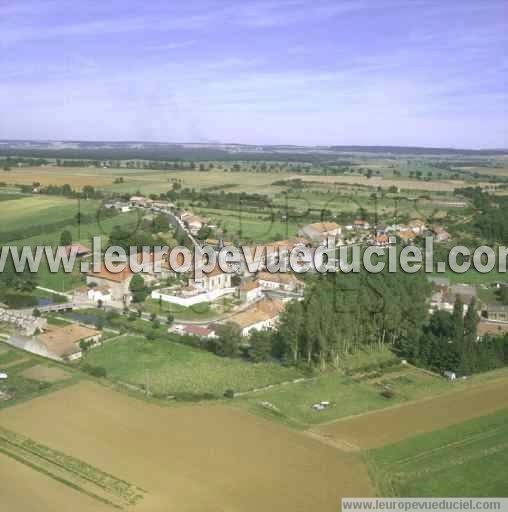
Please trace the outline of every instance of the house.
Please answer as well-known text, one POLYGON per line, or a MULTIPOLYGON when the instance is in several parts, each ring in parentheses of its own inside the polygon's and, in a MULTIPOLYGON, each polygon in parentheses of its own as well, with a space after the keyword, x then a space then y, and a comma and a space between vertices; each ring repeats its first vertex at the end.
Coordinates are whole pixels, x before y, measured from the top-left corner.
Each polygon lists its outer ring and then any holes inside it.
POLYGON ((508 323, 508 306, 499 304, 488 304, 482 313, 489 321, 494 322, 508 323))
POLYGON ((299 231, 299 236, 311 241, 311 242, 320 244, 324 242, 329 238, 337 238, 341 236, 342 232, 342 227, 334 222, 319 222, 317 223, 309 224, 303 227, 299 231))
POLYGON ((395 226, 395 231, 397 231, 399 233, 403 233, 412 232, 412 230, 410 226, 406 224, 400 224, 395 226))
POLYGON ((269 242, 264 245, 243 246, 240 255, 241 260, 239 269, 246 275, 250 275, 254 272, 265 270, 270 265, 284 266, 289 264, 290 254, 294 249, 307 247, 311 245, 307 239, 301 238, 291 238, 291 239, 269 242))
POLYGON ((373 245, 374 245, 378 247, 388 247, 390 244, 390 240, 388 235, 386 234, 377 234, 375 238, 374 237, 373 245))
POLYGON ((263 290, 280 290, 294 292, 300 291, 303 287, 305 285, 292 274, 279 272, 279 273, 260 272, 257 277, 257 281, 263 290))
POLYGON ((411 230, 405 231, 398 230, 397 235, 402 242, 407 244, 411 242, 416 239, 417 236, 415 232, 411 230))
POLYGON ((216 265, 214 269, 208 272, 202 272, 202 276, 196 280, 195 276, 191 281, 191 285, 209 292, 226 289, 230 289, 232 286, 231 280, 232 276, 231 273, 223 272, 219 265, 216 265))
POLYGON ((171 210, 171 209, 176 207, 174 204, 168 201, 160 200, 156 200, 152 202, 151 207, 153 211, 158 212, 166 211, 171 210))
POLYGON ((508 323, 504 323, 485 321, 483 320, 478 323, 477 330, 477 337, 479 341, 486 337, 500 336, 508 334, 508 323))
POLYGON ((241 300, 245 302, 252 302, 262 298, 263 294, 263 290, 259 282, 255 281, 248 281, 250 282, 245 282, 240 285, 239 290, 239 295, 241 300))
POLYGON ((437 226, 431 226, 431 231, 436 242, 445 242, 449 240, 450 239, 450 235, 447 230, 441 227, 437 226))
POLYGON ((412 220, 409 224, 409 227, 413 233, 414 233, 419 236, 423 234, 425 232, 426 228, 425 222, 424 222, 420 219, 414 219, 416 220, 412 220))
POLYGON ((197 235, 200 229, 208 223, 208 219, 195 215, 190 212, 185 212, 180 216, 180 220, 186 225, 192 235, 197 235))
POLYGON ((211 272, 203 272, 199 278, 191 277, 187 286, 178 286, 153 290, 151 294, 152 299, 188 307, 205 302, 211 302, 225 295, 233 294, 236 289, 232 287, 231 278, 231 274, 222 271, 218 265, 211 272))
POLYGON ((355 220, 353 223, 353 228, 357 230, 369 230, 370 228, 370 224, 368 221, 361 219, 355 219, 355 220))
POLYGON ((97 305, 99 304, 106 305, 110 305, 112 301, 112 297, 111 288, 104 286, 97 287, 93 287, 87 290, 87 297, 89 301, 97 305))
POLYGON ((93 269, 89 271, 86 277, 86 284, 101 288, 108 288, 111 293, 111 300, 116 302, 129 303, 130 301, 130 296, 129 285, 134 274, 131 270, 128 265, 120 272, 110 272, 103 263, 96 273, 93 269))
POLYGON ((145 208, 149 208, 153 205, 153 200, 149 198, 142 196, 132 196, 129 201, 131 206, 136 207, 145 208))
POLYGON ((284 308, 283 302, 279 300, 264 299, 256 303, 248 309, 232 316, 229 320, 230 321, 237 324, 240 328, 242 336, 248 336, 251 332, 264 330, 273 328, 276 324, 280 314, 284 308))
POLYGON ((476 288, 473 286, 465 285, 441 286, 435 285, 435 290, 431 298, 430 307, 430 311, 441 310, 451 312, 453 313, 454 305, 459 298, 464 305, 464 313, 467 312, 468 307, 476 298, 476 288))
POLYGON ((177 326, 173 331, 179 333, 177 334, 195 336, 201 338, 207 338, 207 339, 216 337, 215 332, 210 326, 196 325, 191 324, 187 324, 182 326, 177 326))
POLYGON ((49 358, 60 360, 72 360, 79 359, 82 355, 82 350, 79 345, 83 341, 95 344, 99 342, 101 338, 101 332, 97 330, 77 324, 71 324, 64 326, 51 326, 43 333, 36 336, 36 340, 46 349, 49 358))
POLYGON ((80 257, 84 256, 90 253, 91 252, 90 248, 86 247, 86 246, 79 243, 64 246, 65 251, 68 257, 71 254, 75 254, 75 256, 80 257))

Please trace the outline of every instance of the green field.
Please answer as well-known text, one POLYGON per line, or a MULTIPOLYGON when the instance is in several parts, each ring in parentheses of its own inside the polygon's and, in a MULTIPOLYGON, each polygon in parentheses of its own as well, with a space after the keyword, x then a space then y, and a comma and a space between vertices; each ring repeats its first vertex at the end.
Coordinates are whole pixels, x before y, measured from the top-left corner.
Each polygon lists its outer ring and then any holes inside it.
POLYGON ((367 458, 370 462, 371 473, 378 485, 380 493, 386 496, 475 497, 508 497, 508 487, 506 483, 506 469, 508 465, 508 410, 505 409, 491 415, 468 421, 445 429, 414 437, 401 442, 370 451, 367 458))
POLYGON ((164 396, 182 393, 201 394, 208 393, 218 397, 222 396, 226 390, 231 389, 238 392, 302 377, 300 372, 292 368, 286 368, 274 363, 265 363, 253 364, 238 359, 222 358, 205 351, 169 341, 149 341, 138 335, 118 338, 90 351, 85 357, 84 362, 107 369, 108 380, 125 383, 140 387, 148 383, 150 390, 153 394, 164 396))
POLYGON ((346 359, 346 369, 339 371, 332 371, 298 383, 244 396, 237 404, 257 414, 268 415, 302 430, 311 426, 409 401, 436 395, 450 390, 449 384, 445 379, 430 375, 416 368, 401 366, 388 350, 378 353, 359 353, 346 359), (311 406, 322 401, 330 401, 332 406, 322 411, 315 411, 311 406), (394 392, 393 398, 386 398, 380 394, 386 387, 394 392), (267 402, 275 406, 269 410, 263 402, 267 402))
POLYGON ((12 232, 34 226, 44 226, 57 222, 69 220, 69 223, 74 223, 76 216, 79 210, 83 215, 94 215, 97 211, 99 207, 99 201, 81 201, 79 206, 77 199, 70 199, 61 197, 49 196, 30 196, 12 200, 0 201, 0 217, 2 220, 0 227, 0 232, 12 232))
POLYGON ((0 372, 4 372, 8 374, 8 379, 4 381, 0 381, 0 409, 14 405, 18 403, 52 391, 77 382, 82 378, 81 374, 66 368, 65 370, 68 374, 68 378, 50 381, 27 377, 24 372, 35 367, 38 369, 42 368, 53 369, 57 372, 62 372, 63 365, 12 347, 0 340, 0 372))

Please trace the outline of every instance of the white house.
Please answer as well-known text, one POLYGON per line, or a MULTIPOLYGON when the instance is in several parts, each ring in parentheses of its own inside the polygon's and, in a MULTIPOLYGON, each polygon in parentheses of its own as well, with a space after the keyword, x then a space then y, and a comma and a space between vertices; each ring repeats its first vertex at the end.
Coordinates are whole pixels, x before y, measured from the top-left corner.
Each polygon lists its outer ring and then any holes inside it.
POLYGON ((361 219, 356 219, 353 223, 353 228, 359 230, 366 230, 370 229, 370 225, 368 221, 361 219))
POLYGON ((240 285, 239 289, 240 299, 245 302, 253 302, 263 297, 263 290, 259 282, 255 281, 248 281, 250 282, 245 282, 240 285))
POLYGON ((102 264, 97 272, 92 270, 87 273, 86 280, 86 285, 94 285, 99 288, 108 288, 111 293, 111 301, 128 303, 130 299, 130 294, 129 287, 133 274, 128 265, 120 272, 111 272, 106 268, 104 264, 102 264))
POLYGON ((257 281, 263 290, 279 290, 295 292, 303 288, 304 284, 292 274, 286 273, 278 273, 260 272, 257 277, 257 281))

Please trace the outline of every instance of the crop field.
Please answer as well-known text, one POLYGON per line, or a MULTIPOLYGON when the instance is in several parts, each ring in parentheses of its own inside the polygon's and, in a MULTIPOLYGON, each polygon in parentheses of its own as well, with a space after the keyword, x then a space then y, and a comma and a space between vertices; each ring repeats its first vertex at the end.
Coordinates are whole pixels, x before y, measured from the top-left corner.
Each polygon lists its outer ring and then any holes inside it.
POLYGON ((67 167, 28 167, 12 169, 8 172, 0 171, 0 181, 9 184, 32 185, 35 181, 45 186, 50 185, 56 185, 61 186, 68 183, 72 188, 79 190, 84 186, 88 185, 97 188, 105 187, 113 183, 113 178, 101 173, 101 169, 89 168, 85 167, 81 168, 76 168, 72 167, 68 168, 67 167))
POLYGON ((326 438, 355 445, 361 448, 375 448, 399 441, 408 437, 462 422, 468 419, 489 414, 499 409, 508 407, 508 378, 505 376, 481 385, 473 386, 422 401, 415 402, 336 421, 317 427, 315 431, 326 438))
POLYGON ((253 364, 236 359, 222 358, 206 351, 171 342, 149 341, 141 337, 130 336, 111 341, 89 352, 84 361, 92 365, 105 368, 109 379, 115 381, 141 387, 148 384, 151 393, 163 396, 181 393, 202 394, 207 393, 217 396, 222 396, 226 390, 244 391, 302 377, 300 372, 292 368, 286 368, 274 363, 263 363, 253 364))
MULTIPOLYGON (((385 179, 381 177, 373 177, 369 178, 360 175, 358 176, 293 176, 293 178, 298 178, 305 182, 313 182, 334 184, 360 185, 377 188, 379 187, 387 189, 394 186, 403 190, 420 190, 430 192, 451 192, 455 189, 463 187, 470 186, 466 181, 460 180, 430 180, 430 181, 410 179, 385 179)), ((484 182, 475 182, 474 186, 491 187, 491 184, 484 182)))
MULTIPOLYGON (((128 510, 143 512, 171 511, 188 512, 202 510, 213 512, 228 510, 243 511, 276 510, 281 512, 336 511, 341 496, 371 496, 373 492, 366 468, 356 454, 340 452, 309 437, 237 410, 222 406, 162 407, 137 400, 90 382, 82 382, 76 385, 1 412, 0 417, 2 428, 19 440, 25 440, 25 453, 18 453, 18 460, 0 454, 2 468, 8 467, 10 471, 1 470, 3 486, 9 488, 19 475, 15 470, 24 464, 22 472, 27 473, 26 465, 32 463, 28 483, 41 473, 33 456, 42 453, 56 453, 61 464, 62 478, 57 483, 69 490, 66 510, 88 511, 93 492, 83 495, 83 483, 66 480, 69 469, 76 468, 92 476, 89 486, 106 482, 109 496, 114 490, 117 502, 133 496, 138 499, 128 510)), ((56 486, 54 476, 49 469, 44 475, 51 484, 44 488, 42 479, 34 488, 28 487, 24 499, 30 504, 40 492, 43 496, 38 502, 40 512, 52 512, 54 507, 49 498, 53 492, 62 500, 63 490, 56 486)), ((3 503, 17 510, 23 499, 15 484, 13 490, 9 490, 3 503)), ((98 510, 104 510, 103 503, 96 498, 98 510)))
POLYGON ((70 223, 74 223, 74 219, 79 210, 83 214, 87 215, 96 213, 100 204, 96 201, 82 201, 78 210, 78 200, 49 196, 35 196, 37 195, 18 199, 5 201, 0 201, 0 217, 2 220, 0 227, 0 232, 20 230, 33 226, 43 226, 68 219, 70 223))
POLYGON ((492 497, 490 496, 508 497, 508 488, 506 484, 506 468, 508 464, 508 408, 490 415, 467 421, 447 428, 416 436, 395 444, 391 444, 368 452, 372 474, 382 495, 447 497, 451 496, 492 497))

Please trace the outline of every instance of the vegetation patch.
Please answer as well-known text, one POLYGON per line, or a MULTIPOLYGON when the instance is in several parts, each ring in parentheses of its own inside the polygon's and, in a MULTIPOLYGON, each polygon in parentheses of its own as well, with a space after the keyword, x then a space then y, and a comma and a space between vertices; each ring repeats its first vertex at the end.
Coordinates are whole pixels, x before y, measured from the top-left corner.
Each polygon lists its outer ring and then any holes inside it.
POLYGON ((408 439, 396 444, 391 444, 379 449, 369 451, 367 458, 370 464, 371 473, 377 484, 380 494, 388 496, 422 496, 437 497, 468 496, 472 497, 507 496, 505 469, 508 463, 508 408, 496 413, 408 439))

